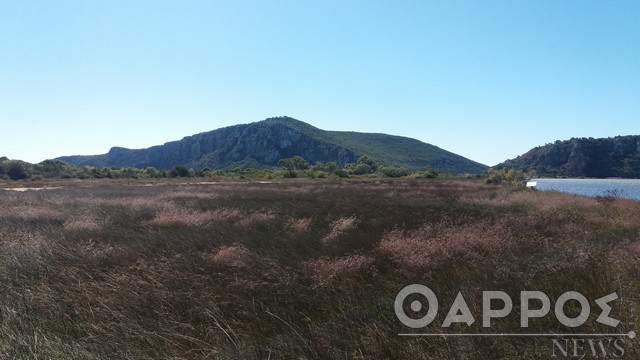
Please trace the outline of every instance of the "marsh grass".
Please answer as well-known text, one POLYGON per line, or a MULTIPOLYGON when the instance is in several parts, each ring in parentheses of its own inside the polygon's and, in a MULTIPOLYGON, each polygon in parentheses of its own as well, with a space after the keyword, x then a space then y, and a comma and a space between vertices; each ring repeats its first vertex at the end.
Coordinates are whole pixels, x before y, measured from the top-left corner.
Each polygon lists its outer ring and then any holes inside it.
MULTIPOLYGON (((138 186, 109 182, 74 182, 53 190, 0 193, 0 351, 6 358, 97 359, 241 359, 245 358, 412 359, 522 359, 550 357, 549 339, 401 338, 396 334, 411 330, 402 326, 393 313, 393 301, 400 288, 413 283, 426 284, 438 294, 442 305, 438 317, 424 332, 518 332, 519 291, 544 290, 552 299, 569 290, 578 291, 592 300, 616 291, 621 297, 612 315, 623 322, 615 332, 638 331, 640 291, 640 203, 621 199, 597 199, 484 185, 481 181, 445 180, 367 180, 347 181, 292 180, 268 183, 161 184, 138 186), (491 330, 480 327, 482 290, 504 290, 514 298, 514 311, 506 319, 495 319, 491 330), (460 290, 477 318, 471 329, 459 324, 443 330, 439 325, 460 290)), ((551 316, 532 321, 531 332, 571 332, 551 316)), ((611 328, 595 323, 596 311, 578 332, 611 332, 611 328)), ((625 341, 626 357, 639 357, 636 341, 625 341)))

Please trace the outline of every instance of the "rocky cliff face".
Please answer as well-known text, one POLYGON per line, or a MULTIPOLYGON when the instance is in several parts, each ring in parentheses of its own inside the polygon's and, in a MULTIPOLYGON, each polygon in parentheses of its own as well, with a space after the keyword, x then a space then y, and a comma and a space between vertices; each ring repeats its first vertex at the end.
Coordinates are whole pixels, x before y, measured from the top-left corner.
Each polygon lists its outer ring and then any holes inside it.
POLYGON ((255 123, 244 126, 235 126, 208 133, 188 137, 178 142, 170 143, 164 149, 164 156, 169 157, 173 154, 180 153, 180 159, 173 159, 173 162, 179 161, 195 168, 210 167, 210 168, 229 167, 244 161, 254 161, 260 164, 275 166, 280 159, 298 155, 303 157, 312 163, 319 161, 335 161, 341 166, 357 160, 357 153, 336 145, 316 139, 305 134, 300 130, 290 127, 283 123, 273 123, 255 123))
POLYGON ((112 148, 107 154, 91 156, 74 156, 57 158, 60 160, 79 165, 135 167, 142 168, 151 166, 161 169, 170 169, 178 164, 197 169, 204 168, 217 169, 232 168, 237 166, 252 165, 256 167, 277 166, 278 160, 296 155, 302 156, 312 163, 319 161, 335 161, 341 166, 356 161, 358 156, 354 151, 310 137, 298 130, 279 123, 254 123, 246 125, 239 125, 186 137, 179 141, 171 142, 145 149, 134 150, 116 147, 112 148))
POLYGON ((516 158, 495 166, 497 168, 513 167, 528 171, 533 169, 541 176, 591 177, 596 178, 616 177, 635 178, 640 178, 640 136, 618 136, 611 138, 575 138, 565 141, 557 141, 553 144, 537 147, 516 158))
POLYGON ((432 167, 436 170, 467 173, 475 173, 485 171, 487 167, 431 145, 411 139, 381 134, 372 134, 324 131, 294 119, 284 117, 271 119, 249 124, 232 126, 208 132, 186 137, 180 140, 149 148, 136 150, 114 147, 107 154, 88 156, 64 156, 56 159, 77 165, 134 167, 141 168, 150 166, 160 169, 169 169, 177 165, 182 165, 196 169, 228 169, 236 167, 249 167, 260 168, 277 166, 279 160, 297 155, 303 157, 312 164, 318 162, 335 162, 341 166, 356 162, 359 156, 372 155, 384 164, 394 166, 403 166, 413 169, 432 167))

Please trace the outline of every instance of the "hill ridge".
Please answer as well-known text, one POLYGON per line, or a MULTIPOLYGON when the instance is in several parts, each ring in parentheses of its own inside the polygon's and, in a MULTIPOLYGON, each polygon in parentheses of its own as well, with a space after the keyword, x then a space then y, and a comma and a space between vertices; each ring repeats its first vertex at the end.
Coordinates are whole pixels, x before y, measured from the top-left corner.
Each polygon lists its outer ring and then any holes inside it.
POLYGON ((640 135, 626 135, 603 138, 573 138, 536 147, 521 155, 497 165, 493 168, 505 168, 510 167, 528 171, 534 170, 541 176, 587 177, 594 178, 618 177, 625 178, 640 178, 640 135))
POLYGON ((130 149, 114 146, 106 154, 63 156, 55 159, 76 165, 133 167, 142 168, 151 166, 160 169, 169 169, 177 165, 182 165, 196 169, 228 169, 236 167, 253 167, 258 168, 275 167, 280 159, 298 155, 303 157, 311 163, 335 161, 340 166, 356 162, 360 156, 367 155, 385 165, 403 167, 413 170, 423 170, 427 168, 454 173, 480 173, 486 170, 487 166, 473 161, 435 146, 407 137, 377 133, 366 133, 351 131, 333 131, 323 130, 291 117, 281 116, 247 124, 233 125, 184 137, 180 140, 172 141, 142 149, 130 149))

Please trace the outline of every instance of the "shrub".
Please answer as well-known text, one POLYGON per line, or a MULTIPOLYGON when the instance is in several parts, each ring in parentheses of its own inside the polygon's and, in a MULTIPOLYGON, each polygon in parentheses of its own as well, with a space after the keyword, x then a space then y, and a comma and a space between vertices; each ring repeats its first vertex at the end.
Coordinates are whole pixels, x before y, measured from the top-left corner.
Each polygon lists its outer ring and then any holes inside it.
POLYGON ((27 179, 27 174, 24 166, 21 162, 17 161, 10 161, 7 166, 6 173, 12 181, 13 180, 27 179))
POLYGON ((283 173, 284 178, 297 178, 297 172, 294 170, 288 170, 283 173))
POLYGON ((520 170, 512 168, 506 169, 490 169, 486 181, 489 184, 508 184, 514 186, 520 187, 524 187, 525 181, 529 176, 524 172, 520 170))
POLYGON ((437 177, 438 176, 438 172, 431 168, 426 170, 423 173, 423 177, 427 179, 432 179, 437 177))
POLYGON ((348 172, 346 170, 338 168, 339 169, 334 170, 333 173, 334 174, 339 177, 342 178, 347 178, 348 176, 348 172))
POLYGON ((328 162, 328 163, 324 165, 325 171, 329 173, 334 173, 337 169, 338 171, 339 167, 336 162, 328 162))
POLYGON ((373 172, 373 170, 370 165, 362 163, 357 165, 351 169, 351 173, 355 175, 360 175, 369 174, 373 172))
POLYGON ((392 167, 381 167, 380 172, 384 175, 388 177, 401 177, 408 176, 410 172, 406 169, 404 168, 392 167))
POLYGON ((378 170, 378 166, 377 162, 365 155, 359 158, 357 164, 365 164, 367 165, 371 168, 371 172, 374 172, 378 170))
POLYGON ((317 162, 312 166, 308 169, 315 172, 316 171, 324 171, 326 170, 325 166, 321 161, 317 162))
POLYGON ((176 166, 171 170, 169 175, 172 177, 190 177, 190 173, 189 169, 184 166, 183 166, 177 165, 179 166, 176 166))
POLYGON ((305 170, 309 168, 309 164, 303 157, 299 156, 293 156, 293 157, 285 159, 281 159, 278 163, 278 164, 282 169, 287 170, 305 170))
POLYGON ((145 175, 150 178, 154 178, 158 176, 158 172, 156 168, 152 167, 146 167, 144 170, 145 175))

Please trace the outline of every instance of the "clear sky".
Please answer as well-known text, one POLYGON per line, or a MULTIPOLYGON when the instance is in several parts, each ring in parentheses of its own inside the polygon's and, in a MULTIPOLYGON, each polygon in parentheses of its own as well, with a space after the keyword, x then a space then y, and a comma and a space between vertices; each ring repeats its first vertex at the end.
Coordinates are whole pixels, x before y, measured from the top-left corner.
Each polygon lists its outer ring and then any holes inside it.
POLYGON ((288 115, 323 129, 386 133, 413 137, 491 166, 540 145, 573 137, 605 137, 619 135, 640 135, 640 1, 503 0, 461 1, 394 0, 284 1, 200 0, 150 1, 84 0, 72 1, 0 0, 0 155, 33 162, 64 155, 106 153, 111 146, 143 148, 225 126, 262 120, 268 117, 288 115))

